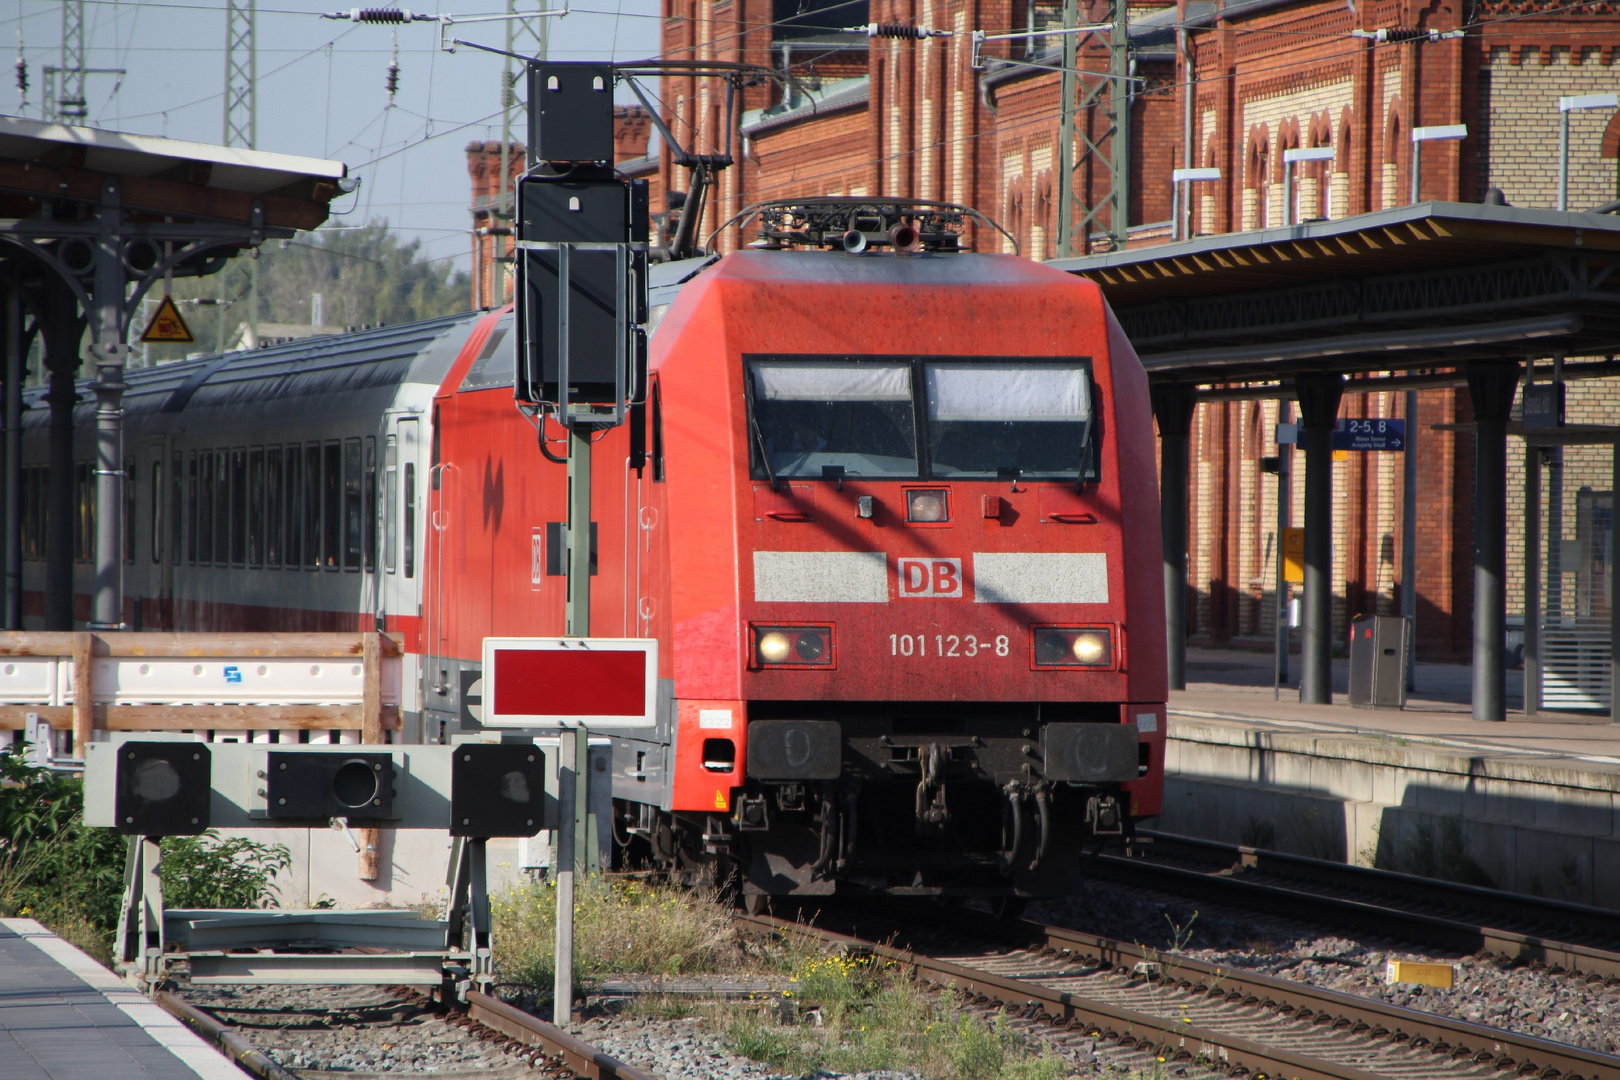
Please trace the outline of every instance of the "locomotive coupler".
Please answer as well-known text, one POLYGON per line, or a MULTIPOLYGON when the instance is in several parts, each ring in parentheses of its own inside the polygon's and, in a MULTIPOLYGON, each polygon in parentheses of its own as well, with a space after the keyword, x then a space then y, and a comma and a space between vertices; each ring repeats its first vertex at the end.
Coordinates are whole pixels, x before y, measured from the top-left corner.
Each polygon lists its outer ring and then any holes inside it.
POLYGON ((936 741, 919 749, 919 761, 921 776, 917 787, 915 801, 916 827, 919 835, 924 835, 949 823, 951 816, 946 803, 946 796, 942 778, 945 752, 936 741))

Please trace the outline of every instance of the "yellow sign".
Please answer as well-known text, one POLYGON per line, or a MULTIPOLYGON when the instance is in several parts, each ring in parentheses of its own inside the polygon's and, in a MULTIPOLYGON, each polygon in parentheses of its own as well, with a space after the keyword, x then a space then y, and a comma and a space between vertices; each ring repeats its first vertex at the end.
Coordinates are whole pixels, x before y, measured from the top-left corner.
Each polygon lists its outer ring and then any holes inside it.
POLYGON ((1300 527, 1287 527, 1282 530, 1283 538, 1284 580, 1290 583, 1304 583, 1304 529, 1300 527))
POLYGON ((140 341, 144 343, 193 344, 195 339, 171 296, 165 295, 156 312, 141 336, 140 341))

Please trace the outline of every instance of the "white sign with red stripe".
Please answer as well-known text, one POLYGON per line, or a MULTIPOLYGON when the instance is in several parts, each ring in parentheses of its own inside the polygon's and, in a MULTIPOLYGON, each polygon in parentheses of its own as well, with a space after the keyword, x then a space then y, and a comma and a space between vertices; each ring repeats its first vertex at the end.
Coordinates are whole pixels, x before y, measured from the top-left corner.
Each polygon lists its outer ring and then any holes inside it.
POLYGON ((644 727, 656 723, 657 639, 563 638, 490 638, 483 640, 483 723, 486 727, 527 728, 587 727, 593 729, 644 727))

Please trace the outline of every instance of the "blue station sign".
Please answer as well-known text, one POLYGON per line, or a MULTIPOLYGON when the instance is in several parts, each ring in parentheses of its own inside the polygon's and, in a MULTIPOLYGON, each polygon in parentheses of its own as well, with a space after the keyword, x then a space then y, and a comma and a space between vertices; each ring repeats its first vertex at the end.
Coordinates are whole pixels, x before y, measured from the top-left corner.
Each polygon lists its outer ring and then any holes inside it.
POLYGON ((1406 446, 1405 420, 1401 418, 1381 418, 1371 419, 1341 418, 1336 421, 1332 437, 1332 449, 1337 450, 1372 452, 1403 452, 1406 446))

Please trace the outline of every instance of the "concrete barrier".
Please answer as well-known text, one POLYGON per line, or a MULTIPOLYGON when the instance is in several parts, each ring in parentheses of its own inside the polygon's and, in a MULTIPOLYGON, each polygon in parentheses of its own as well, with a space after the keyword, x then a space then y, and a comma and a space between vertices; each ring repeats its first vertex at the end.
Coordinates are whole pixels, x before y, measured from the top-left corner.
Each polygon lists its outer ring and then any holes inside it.
POLYGON ((1164 831, 1397 870, 1620 910, 1620 766, 1502 751, 1473 752, 1391 736, 1259 729, 1240 723, 1171 716, 1167 746, 1165 803, 1157 826, 1164 831))

